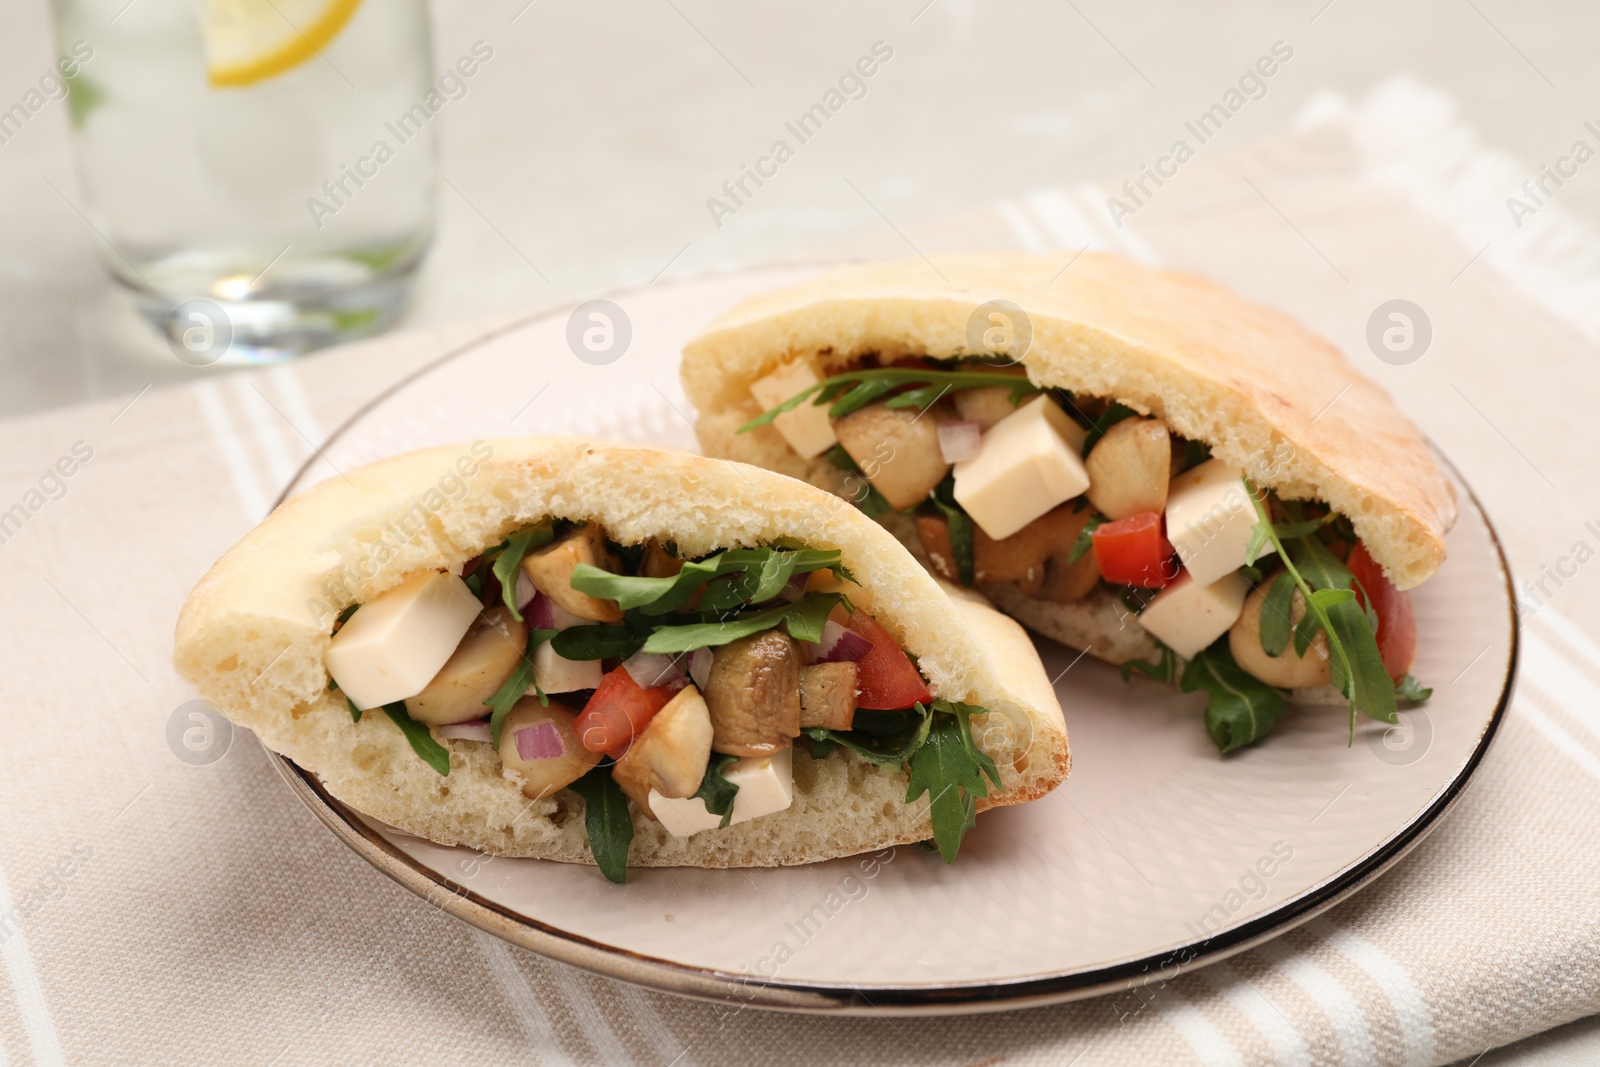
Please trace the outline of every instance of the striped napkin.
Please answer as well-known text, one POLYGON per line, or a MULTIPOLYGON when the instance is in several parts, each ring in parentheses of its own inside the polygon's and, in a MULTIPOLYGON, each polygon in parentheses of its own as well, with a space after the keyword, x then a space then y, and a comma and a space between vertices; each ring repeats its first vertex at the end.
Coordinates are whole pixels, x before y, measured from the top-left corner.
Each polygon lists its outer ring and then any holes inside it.
POLYGON ((487 1061, 629 1064, 829 1063, 1138 1064, 1429 1064, 1453 1062, 1600 1010, 1600 866, 1591 859, 1600 817, 1600 621, 1590 562, 1600 547, 1590 452, 1563 443, 1593 438, 1600 328, 1599 238, 1549 203, 1517 229, 1502 204, 1526 168, 1478 144, 1445 97, 1416 82, 1391 81, 1359 101, 1316 99, 1292 135, 1231 153, 1208 147, 1114 227, 1105 206, 1124 180, 1039 191, 971 216, 891 233, 847 252, 896 255, 956 247, 1016 247, 1068 257, 1090 246, 1197 270, 1305 319, 1381 380, 1461 468, 1497 522, 1517 572, 1525 625, 1522 681, 1501 733, 1475 781, 1440 828, 1380 882, 1317 921, 1233 960, 1120 995, 1025 1012, 937 1020, 782 1016, 673 999, 551 964, 436 912, 350 855, 286 791, 257 745, 235 743, 221 759, 186 759, 179 708, 194 696, 169 669, 171 621, 202 569, 259 518, 324 436, 383 384, 488 328, 482 323, 384 338, 289 365, 0 424, 0 659, 13 741, 0 749, 0 802, 10 818, 0 848, 0 1064, 149 1062, 166 1064, 487 1061), (1365 327, 1373 308, 1400 297, 1425 308, 1435 328, 1431 353, 1400 368, 1366 359, 1365 327))

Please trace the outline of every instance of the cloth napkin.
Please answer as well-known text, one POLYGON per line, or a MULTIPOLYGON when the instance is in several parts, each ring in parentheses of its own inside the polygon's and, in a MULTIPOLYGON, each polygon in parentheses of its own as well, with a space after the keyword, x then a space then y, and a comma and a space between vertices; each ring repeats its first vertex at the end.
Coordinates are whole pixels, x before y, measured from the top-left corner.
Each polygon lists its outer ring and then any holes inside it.
POLYGON ((183 597, 210 562, 254 523, 324 436, 384 385, 493 324, 390 336, 288 365, 0 424, 0 589, 0 675, 10 731, 0 751, 0 958, 0 1064, 447 1062, 607 1063, 1432 1064, 1458 1060, 1600 1010, 1600 865, 1592 859, 1600 816, 1600 623, 1588 561, 1600 547, 1600 502, 1592 488, 1600 240, 1549 204, 1517 230, 1499 202, 1525 175, 1475 141, 1442 97, 1418 83, 1393 82, 1358 103, 1318 99, 1293 135, 1229 152, 1206 149, 1134 205, 1120 182, 1045 189, 970 216, 887 233, 847 252, 901 255, 960 247, 1015 247, 1069 258, 1089 246, 1199 271, 1302 318, 1393 391, 1480 494, 1525 585, 1522 679, 1501 733, 1463 799, 1432 835, 1378 883, 1313 923, 1232 960, 1119 995, 1023 1012, 935 1019, 789 1016, 677 999, 578 972, 510 946, 432 909, 346 851, 286 790, 259 746, 241 733, 219 758, 183 758, 187 688, 169 668, 172 626, 183 597), (1422 359, 1393 366, 1373 357, 1365 333, 1374 308, 1399 297, 1426 309, 1434 337, 1422 359), (1107 199, 1137 208, 1112 225, 1107 199))

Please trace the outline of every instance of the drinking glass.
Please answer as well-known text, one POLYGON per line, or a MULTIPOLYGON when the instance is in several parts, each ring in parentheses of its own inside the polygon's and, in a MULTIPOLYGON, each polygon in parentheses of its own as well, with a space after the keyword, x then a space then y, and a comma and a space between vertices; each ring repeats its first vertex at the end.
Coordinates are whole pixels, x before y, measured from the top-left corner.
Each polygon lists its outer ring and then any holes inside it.
POLYGON ((435 112, 431 79, 431 29, 427 0, 55 0, 53 9, 85 212, 100 235, 109 272, 186 363, 265 362, 381 330, 404 310, 435 223, 435 112))

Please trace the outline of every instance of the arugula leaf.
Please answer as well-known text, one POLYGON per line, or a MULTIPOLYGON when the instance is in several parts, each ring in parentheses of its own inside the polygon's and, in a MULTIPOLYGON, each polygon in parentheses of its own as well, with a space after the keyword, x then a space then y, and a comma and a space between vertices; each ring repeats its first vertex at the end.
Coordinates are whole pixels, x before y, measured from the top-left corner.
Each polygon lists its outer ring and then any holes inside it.
POLYGON ((828 614, 845 599, 841 594, 811 592, 795 603, 784 603, 721 621, 658 626, 642 646, 645 652, 664 653, 688 652, 700 648, 724 645, 744 637, 783 625, 796 640, 819 642, 828 614))
POLYGON ((533 654, 538 645, 562 632, 554 629, 530 629, 522 658, 508 679, 484 704, 491 709, 490 725, 493 742, 498 748, 504 719, 515 704, 526 694, 529 687, 534 686, 543 704, 549 702, 537 685, 536 674, 533 662, 533 654))
POLYGON ((1178 662, 1172 650, 1163 643, 1156 641, 1160 653, 1160 659, 1155 665, 1145 660, 1128 660, 1121 664, 1120 671, 1122 679, 1125 683, 1131 680, 1131 674, 1137 673, 1160 682, 1170 683, 1176 681, 1177 667, 1178 662))
POLYGON ((564 658, 577 661, 613 658, 626 660, 641 648, 648 636, 647 627, 635 624, 635 620, 626 620, 623 626, 597 624, 571 627, 557 632, 551 640, 553 650, 564 658))
POLYGON ((927 740, 933 715, 919 703, 912 712, 879 713, 876 717, 868 715, 865 708, 856 712, 856 728, 847 732, 815 727, 805 728, 803 732, 813 740, 813 758, 825 758, 835 744, 841 746, 878 765, 900 768, 927 740), (889 727, 894 718, 901 720, 893 727, 889 727))
MULTIPOLYGON (((1384 666, 1376 642, 1374 620, 1354 599, 1352 574, 1344 564, 1316 537, 1302 536, 1286 541, 1281 539, 1255 486, 1246 478, 1247 493, 1259 518, 1252 532, 1251 545, 1271 543, 1283 563, 1285 571, 1306 599, 1306 614, 1295 628, 1295 649, 1302 656, 1319 629, 1327 633, 1332 681, 1350 701, 1350 741, 1353 745, 1357 710, 1382 722, 1396 723, 1395 685, 1384 666)), ((1300 511, 1285 505, 1285 513, 1298 524, 1300 511)))
POLYGON ((753 603, 775 597, 793 575, 827 569, 844 578, 840 550, 763 548, 726 550, 700 561, 685 562, 677 575, 655 578, 615 574, 587 564, 579 564, 573 571, 570 584, 576 590, 598 598, 614 600, 623 611, 637 610, 649 615, 666 615, 686 605, 696 590, 717 577, 736 574, 749 579, 744 587, 753 603))
POLYGON ((1088 519, 1067 555, 1066 560, 1068 564, 1075 563, 1082 558, 1093 548, 1093 532, 1110 519, 1097 511, 1088 519))
POLYGON ((946 519, 952 556, 956 565, 960 584, 965 587, 971 587, 975 582, 974 543, 975 539, 973 520, 954 500, 954 475, 945 478, 935 489, 928 499, 946 519))
POLYGON ((1113 425, 1127 418, 1138 416, 1138 411, 1119 402, 1113 401, 1098 418, 1092 422, 1087 432, 1081 454, 1085 457, 1113 425))
POLYGON ((1293 624, 1292 613, 1295 585, 1286 575, 1281 575, 1271 586, 1261 608, 1259 626, 1261 648, 1268 656, 1276 658, 1285 650, 1293 624))
POLYGON ((1275 723, 1288 709, 1280 692, 1254 678, 1237 665, 1230 654, 1225 636, 1189 661, 1184 669, 1180 687, 1181 692, 1205 691, 1209 698, 1205 714, 1206 730, 1221 751, 1227 753, 1256 742, 1267 734, 1275 723))
POLYGON ((414 752, 440 775, 448 776, 450 772, 449 752, 433 738, 427 726, 412 719, 402 700, 383 706, 385 712, 405 736, 414 752))
POLYGON ((500 551, 493 563, 493 572, 500 584, 503 601, 513 617, 520 621, 522 617, 515 602, 516 598, 517 574, 523 559, 529 551, 544 546, 554 539, 553 521, 547 521, 521 530, 509 537, 504 548, 500 551))
POLYGON ((361 606, 358 602, 347 606, 339 612, 333 625, 333 632, 336 633, 343 627, 361 606))
POLYGON ((728 766, 737 760, 736 756, 713 753, 708 763, 699 789, 693 796, 702 799, 708 813, 723 816, 718 828, 724 828, 730 825, 734 801, 739 788, 724 777, 723 772, 728 766))
POLYGON ((1184 453, 1180 468, 1171 473, 1176 474, 1189 469, 1208 461, 1211 457, 1211 449, 1207 443, 1195 440, 1186 440, 1184 453))
POLYGON ((627 854, 634 834, 633 820, 625 796, 612 777, 610 763, 595 768, 568 786, 585 800, 585 825, 592 854, 602 874, 613 883, 621 884, 626 881, 627 854))
POLYGON ((919 368, 878 368, 849 372, 829 377, 806 389, 740 427, 738 432, 743 433, 771 422, 779 415, 798 407, 810 397, 816 405, 833 401, 828 413, 831 418, 838 418, 864 407, 893 390, 909 385, 922 387, 904 395, 909 399, 891 398, 889 405, 895 407, 926 406, 945 392, 988 386, 1005 386, 1011 388, 1014 405, 1022 396, 1039 391, 1027 378, 1014 375, 963 370, 948 371, 919 368))
POLYGON ((1421 703, 1426 701, 1431 697, 1433 690, 1424 686, 1414 677, 1408 673, 1396 684, 1396 694, 1400 698, 1413 703, 1421 703))
POLYGON ((485 578, 486 570, 481 566, 463 577, 463 582, 474 595, 481 597, 485 578))
POLYGON ((875 519, 893 510, 892 506, 872 484, 863 471, 842 445, 835 444, 826 455, 827 460, 835 467, 856 476, 862 489, 853 495, 847 495, 846 498, 868 517, 875 519))
POLYGON ((976 799, 988 795, 985 775, 988 767, 974 759, 969 749, 970 739, 964 736, 962 715, 938 715, 924 743, 911 757, 906 803, 911 803, 926 793, 930 795, 929 814, 935 842, 941 855, 947 864, 954 860, 966 830, 975 825, 976 799))
POLYGON ((361 709, 356 706, 351 698, 346 695, 346 702, 353 721, 359 723, 363 714, 361 709))
POLYGON ((936 713, 947 713, 955 717, 963 745, 970 759, 978 765, 997 789, 1002 788, 997 767, 992 757, 978 748, 972 734, 970 720, 973 714, 989 714, 988 709, 959 702, 941 700, 935 700, 934 709, 936 713))

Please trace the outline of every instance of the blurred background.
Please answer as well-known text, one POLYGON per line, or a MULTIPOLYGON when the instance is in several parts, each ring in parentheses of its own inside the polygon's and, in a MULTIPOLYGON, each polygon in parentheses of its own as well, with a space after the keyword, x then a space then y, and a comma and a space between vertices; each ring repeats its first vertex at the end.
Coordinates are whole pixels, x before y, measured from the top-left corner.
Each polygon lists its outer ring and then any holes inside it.
MULTIPOLYGON (((493 52, 430 125, 437 149, 437 225, 412 304, 396 324, 403 329, 533 308, 669 276, 820 251, 980 207, 1037 188, 1094 179, 1109 190, 1155 160, 1277 40, 1294 54, 1214 139, 1222 149, 1286 130, 1334 94, 1355 105, 1400 77, 1447 94, 1464 135, 1523 162, 1525 175, 1558 158, 1599 114, 1590 48, 1600 32, 1600 7, 1570 2, 1314 0, 1127 5, 1091 0, 1048 4, 921 0, 888 3, 722 4, 685 0, 597 6, 561 0, 481 0, 432 4, 435 73, 484 48, 493 52), (892 53, 854 98, 730 214, 708 207, 781 137, 797 144, 784 130, 878 42, 892 53)), ((194 378, 107 277, 98 215, 69 146, 69 101, 50 102, 0 144, 0 311, 8 342, 0 350, 0 415, 64 405, 194 378)), ((0 109, 19 98, 73 43, 53 40, 51 9, 36 2, 0 6, 0 109)), ((113 0, 76 6, 83 23, 162 47, 161 0, 113 0)), ((1584 219, 1600 217, 1600 178, 1583 171, 1558 191, 1562 209, 1584 219)), ((289 167, 254 177, 261 182, 305 180, 289 167)), ((357 87, 328 79, 329 107, 357 87)), ((226 145, 227 122, 209 131, 226 145)))

